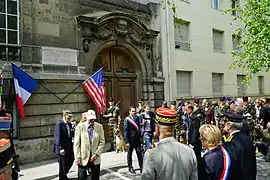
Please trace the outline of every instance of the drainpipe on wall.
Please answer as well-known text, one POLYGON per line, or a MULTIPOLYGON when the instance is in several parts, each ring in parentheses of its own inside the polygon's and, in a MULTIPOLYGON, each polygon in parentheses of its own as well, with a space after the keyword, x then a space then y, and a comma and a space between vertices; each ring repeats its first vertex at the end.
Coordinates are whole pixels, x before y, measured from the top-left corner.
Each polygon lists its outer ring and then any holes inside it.
POLYGON ((169 82, 168 91, 169 95, 168 95, 170 102, 172 99, 172 87, 171 70, 171 63, 170 58, 171 60, 170 51, 171 51, 170 44, 170 38, 169 34, 170 30, 169 22, 170 24, 169 9, 167 2, 167 0, 165 1, 166 5, 166 12, 165 16, 166 22, 166 32, 167 48, 167 53, 168 69, 168 84, 169 82))

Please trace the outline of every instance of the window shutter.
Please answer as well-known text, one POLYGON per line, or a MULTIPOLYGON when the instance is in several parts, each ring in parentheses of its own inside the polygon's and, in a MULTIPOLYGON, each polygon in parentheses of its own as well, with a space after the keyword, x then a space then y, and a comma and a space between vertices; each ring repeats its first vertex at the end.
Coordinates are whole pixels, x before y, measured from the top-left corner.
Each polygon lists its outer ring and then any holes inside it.
POLYGON ((177 26, 176 28, 175 26, 174 31, 174 40, 176 41, 180 41, 181 39, 181 35, 177 26))
POLYGON ((259 90, 258 88, 259 92, 259 95, 263 95, 264 93, 264 77, 262 76, 258 76, 258 84, 259 88, 258 86, 259 90))
POLYGON ((177 71, 177 96, 180 97, 190 97, 191 95, 191 72, 185 71, 177 71))
POLYGON ((212 81, 213 95, 216 96, 221 96, 222 94, 222 74, 217 73, 213 73, 212 76, 212 81))
POLYGON ((213 30, 213 44, 214 50, 222 51, 222 32, 220 32, 213 30))
POLYGON ((238 94, 239 96, 243 96, 246 95, 246 90, 244 86, 244 84, 242 84, 243 78, 244 80, 244 75, 237 75, 237 80, 238 90, 238 94))

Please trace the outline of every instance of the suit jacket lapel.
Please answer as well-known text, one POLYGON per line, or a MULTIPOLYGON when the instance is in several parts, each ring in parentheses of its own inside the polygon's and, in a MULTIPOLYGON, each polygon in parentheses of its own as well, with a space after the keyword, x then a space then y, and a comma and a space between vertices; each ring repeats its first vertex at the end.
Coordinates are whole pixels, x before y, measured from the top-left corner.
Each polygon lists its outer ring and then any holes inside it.
POLYGON ((66 128, 66 124, 64 120, 62 120, 62 125, 63 125, 67 136, 69 136, 67 126, 66 128))

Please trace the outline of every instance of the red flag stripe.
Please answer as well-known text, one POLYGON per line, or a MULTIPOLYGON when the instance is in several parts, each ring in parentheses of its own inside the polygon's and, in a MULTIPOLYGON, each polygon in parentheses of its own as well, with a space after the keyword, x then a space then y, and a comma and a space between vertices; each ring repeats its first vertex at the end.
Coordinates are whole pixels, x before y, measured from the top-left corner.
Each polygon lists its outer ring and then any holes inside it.
POLYGON ((91 91, 95 96, 96 100, 99 105, 100 108, 102 108, 102 95, 100 95, 99 90, 100 89, 96 89, 94 86, 95 82, 94 84, 91 80, 88 82, 89 87, 91 91))
POLYGON ((86 90, 90 96, 91 97, 98 108, 98 111, 100 111, 100 107, 99 109, 100 106, 97 101, 95 97, 95 94, 92 93, 90 89, 88 84, 86 83, 84 83, 83 86, 86 90))
POLYGON ((104 84, 99 88, 95 82, 92 78, 88 78, 83 84, 83 86, 91 97, 96 105, 98 109, 98 111, 103 113, 106 107, 105 97, 104 88, 104 84))
POLYGON ((91 85, 88 81, 85 83, 86 88, 89 92, 90 95, 94 101, 98 108, 99 107, 101 106, 100 101, 101 100, 97 98, 97 94, 92 90, 91 85))
POLYGON ((90 87, 97 96, 99 98, 99 102, 102 102, 102 92, 100 92, 100 90, 97 86, 95 82, 94 82, 90 79, 88 83, 89 83, 90 87))

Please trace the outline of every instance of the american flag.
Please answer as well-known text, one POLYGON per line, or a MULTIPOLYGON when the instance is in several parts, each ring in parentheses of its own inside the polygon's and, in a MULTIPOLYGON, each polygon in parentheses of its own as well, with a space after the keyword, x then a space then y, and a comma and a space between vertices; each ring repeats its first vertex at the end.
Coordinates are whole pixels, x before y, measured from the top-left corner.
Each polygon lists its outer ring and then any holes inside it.
POLYGON ((106 106, 106 98, 104 90, 104 77, 103 73, 102 68, 100 69, 90 77, 82 83, 82 84, 84 88, 88 93, 94 102, 100 113, 104 113, 106 106))

